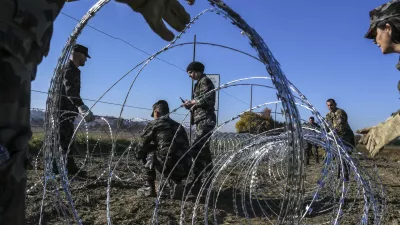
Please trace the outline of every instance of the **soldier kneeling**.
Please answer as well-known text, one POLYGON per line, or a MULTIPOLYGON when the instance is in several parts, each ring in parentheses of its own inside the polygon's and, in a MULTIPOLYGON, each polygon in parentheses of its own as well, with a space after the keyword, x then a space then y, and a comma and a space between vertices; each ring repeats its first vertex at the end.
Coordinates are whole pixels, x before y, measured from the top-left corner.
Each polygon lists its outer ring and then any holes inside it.
POLYGON ((156 170, 161 174, 165 165, 163 174, 166 179, 171 172, 168 182, 171 189, 171 198, 178 197, 175 195, 183 192, 177 190, 182 188, 182 180, 186 179, 189 173, 192 163, 191 158, 189 154, 184 155, 189 148, 189 142, 187 134, 184 128, 178 123, 169 117, 169 108, 168 103, 164 100, 160 100, 153 105, 153 111, 151 115, 155 120, 151 121, 146 127, 140 137, 136 152, 137 160, 141 160, 145 164, 144 171, 145 184, 136 192, 140 196, 156 197, 155 185, 156 175, 156 170))

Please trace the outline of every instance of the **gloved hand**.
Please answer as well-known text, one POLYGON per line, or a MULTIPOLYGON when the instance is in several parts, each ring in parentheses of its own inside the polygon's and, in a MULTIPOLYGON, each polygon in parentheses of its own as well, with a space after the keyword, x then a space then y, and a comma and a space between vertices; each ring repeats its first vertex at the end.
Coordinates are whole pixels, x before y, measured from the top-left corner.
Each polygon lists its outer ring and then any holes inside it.
POLYGON ((367 150, 369 151, 372 157, 373 157, 386 145, 400 136, 400 114, 398 114, 392 117, 391 117, 384 122, 376 126, 359 130, 357 132, 365 135, 360 139, 359 143, 366 145, 367 150))
POLYGON ((391 114, 392 117, 398 114, 400 114, 400 110, 397 111, 391 114))
POLYGON ((81 105, 83 106, 78 107, 79 113, 84 116, 87 112, 87 115, 83 118, 85 118, 86 122, 91 122, 95 120, 95 118, 93 114, 86 105, 81 105))
MULTIPOLYGON (((124 3, 128 5, 135 11, 141 13, 152 30, 156 33, 162 38, 167 41, 172 41, 175 35, 169 30, 168 30, 163 21, 164 20, 173 28, 178 31, 181 32, 190 21, 190 16, 185 10, 183 6, 176 0, 115 0, 118 2, 124 3)), ((195 0, 186 0, 190 5, 194 4, 195 0)))

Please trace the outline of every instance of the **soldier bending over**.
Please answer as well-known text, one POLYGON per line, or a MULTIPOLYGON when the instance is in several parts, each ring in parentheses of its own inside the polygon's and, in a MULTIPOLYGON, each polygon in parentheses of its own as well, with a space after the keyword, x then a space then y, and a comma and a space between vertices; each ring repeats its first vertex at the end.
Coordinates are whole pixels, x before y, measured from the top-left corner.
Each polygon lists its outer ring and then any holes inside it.
POLYGON ((177 197, 176 194, 183 194, 177 190, 182 190, 182 180, 187 178, 192 164, 191 158, 189 154, 184 155, 189 148, 189 142, 187 134, 184 128, 180 124, 173 120, 168 116, 169 112, 169 107, 167 102, 163 100, 160 100, 153 105, 153 111, 151 115, 154 119, 146 127, 140 137, 140 140, 137 147, 137 160, 141 160, 145 164, 144 169, 145 185, 136 192, 140 196, 156 196, 155 186, 156 174, 156 170, 161 173, 165 164, 164 174, 163 175, 165 179, 172 172, 169 182, 171 190, 171 198, 177 197))

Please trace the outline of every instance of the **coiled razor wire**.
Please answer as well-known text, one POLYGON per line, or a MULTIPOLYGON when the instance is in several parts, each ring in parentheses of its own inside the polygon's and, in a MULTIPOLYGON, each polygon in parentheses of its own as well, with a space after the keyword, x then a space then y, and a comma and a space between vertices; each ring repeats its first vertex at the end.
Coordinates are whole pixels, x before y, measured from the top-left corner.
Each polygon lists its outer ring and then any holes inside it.
MULTIPOLYGON (((207 12, 214 12, 228 19, 248 37, 251 46, 256 50, 258 57, 252 57, 264 64, 270 77, 246 78, 230 82, 217 88, 211 92, 246 84, 239 83, 259 79, 270 79, 277 92, 278 101, 261 104, 249 110, 280 103, 285 123, 284 127, 256 135, 248 134, 227 134, 219 132, 222 127, 239 118, 244 112, 217 126, 208 139, 213 155, 213 166, 194 203, 190 205, 186 191, 182 193, 180 212, 178 216, 180 224, 218 223, 218 202, 228 196, 221 197, 225 186, 230 182, 232 202, 235 216, 252 222, 254 218, 260 218, 263 223, 286 224, 332 223, 337 224, 343 221, 362 224, 382 224, 386 205, 384 189, 375 170, 362 167, 360 161, 361 155, 345 145, 331 127, 305 97, 286 77, 262 38, 241 17, 222 1, 209 0, 213 8, 205 10, 195 17, 187 27, 167 46, 137 65, 113 85, 109 90, 136 68, 143 65, 135 77, 125 99, 125 103, 136 79, 144 68, 156 57, 168 50, 186 43, 173 45, 193 24, 198 19, 207 12), (325 149, 325 158, 321 168, 320 177, 316 180, 312 177, 307 177, 307 170, 304 164, 304 150, 306 141, 325 149), (316 121, 322 125, 320 131, 302 126, 298 106, 304 107, 316 117, 316 121), (344 180, 344 165, 349 167, 351 178, 349 182, 344 180), (349 216, 358 208, 358 219, 349 216), (203 216, 198 218, 198 212, 202 212, 203 216), (203 191, 206 196, 202 199, 203 191)), ((100 0, 88 11, 72 32, 62 52, 52 78, 46 105, 43 146, 41 150, 44 157, 44 177, 37 180, 28 191, 28 194, 41 185, 43 189, 39 223, 43 221, 44 208, 55 204, 52 209, 64 223, 69 224, 74 220, 78 225, 83 223, 75 206, 73 191, 82 191, 89 186, 102 182, 106 187, 106 219, 108 224, 112 224, 111 199, 111 189, 113 177, 119 184, 141 180, 138 166, 131 164, 135 140, 131 138, 120 156, 116 160, 117 139, 122 132, 121 124, 127 121, 119 118, 115 132, 105 117, 101 118, 109 127, 104 133, 108 137, 111 145, 105 153, 109 158, 102 157, 104 167, 92 182, 74 183, 76 176, 67 172, 65 168, 66 163, 59 142, 59 127, 61 114, 59 109, 63 70, 70 55, 71 50, 81 32, 90 20, 110 0, 100 0), (117 174, 120 167, 125 156, 127 173, 117 174), (55 176, 52 170, 54 160, 60 175, 55 176)), ((82 169, 95 159, 94 151, 99 145, 95 143, 93 150, 89 150, 89 129, 83 118, 79 116, 80 120, 74 135, 82 129, 87 143, 82 169), (85 128, 80 128, 83 121, 85 128)), ((167 185, 170 174, 162 174, 158 187, 159 191, 152 218, 152 224, 159 224, 159 210, 165 200, 161 199, 162 192, 167 185)), ((185 190, 190 190, 190 181, 185 181, 185 190)))

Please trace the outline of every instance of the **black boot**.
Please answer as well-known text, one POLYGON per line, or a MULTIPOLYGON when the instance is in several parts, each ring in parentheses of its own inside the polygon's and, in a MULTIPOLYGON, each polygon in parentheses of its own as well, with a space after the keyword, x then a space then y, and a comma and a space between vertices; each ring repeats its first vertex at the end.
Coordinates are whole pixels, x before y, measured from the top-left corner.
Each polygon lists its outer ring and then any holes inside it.
POLYGON ((142 187, 137 190, 137 195, 141 197, 156 197, 157 195, 155 189, 155 182, 153 181, 146 181, 146 182, 142 187))
POLYGON ((68 157, 67 160, 66 168, 68 172, 68 174, 73 176, 73 175, 77 174, 79 176, 86 176, 86 171, 80 170, 82 171, 79 171, 79 167, 76 164, 73 157, 68 157))
POLYGON ((59 175, 59 173, 57 165, 56 160, 53 160, 53 164, 52 162, 53 166, 52 171, 55 175, 59 175))
POLYGON ((184 188, 182 182, 180 181, 171 181, 169 182, 170 190, 170 198, 173 199, 181 199, 181 196, 182 198, 184 188))

